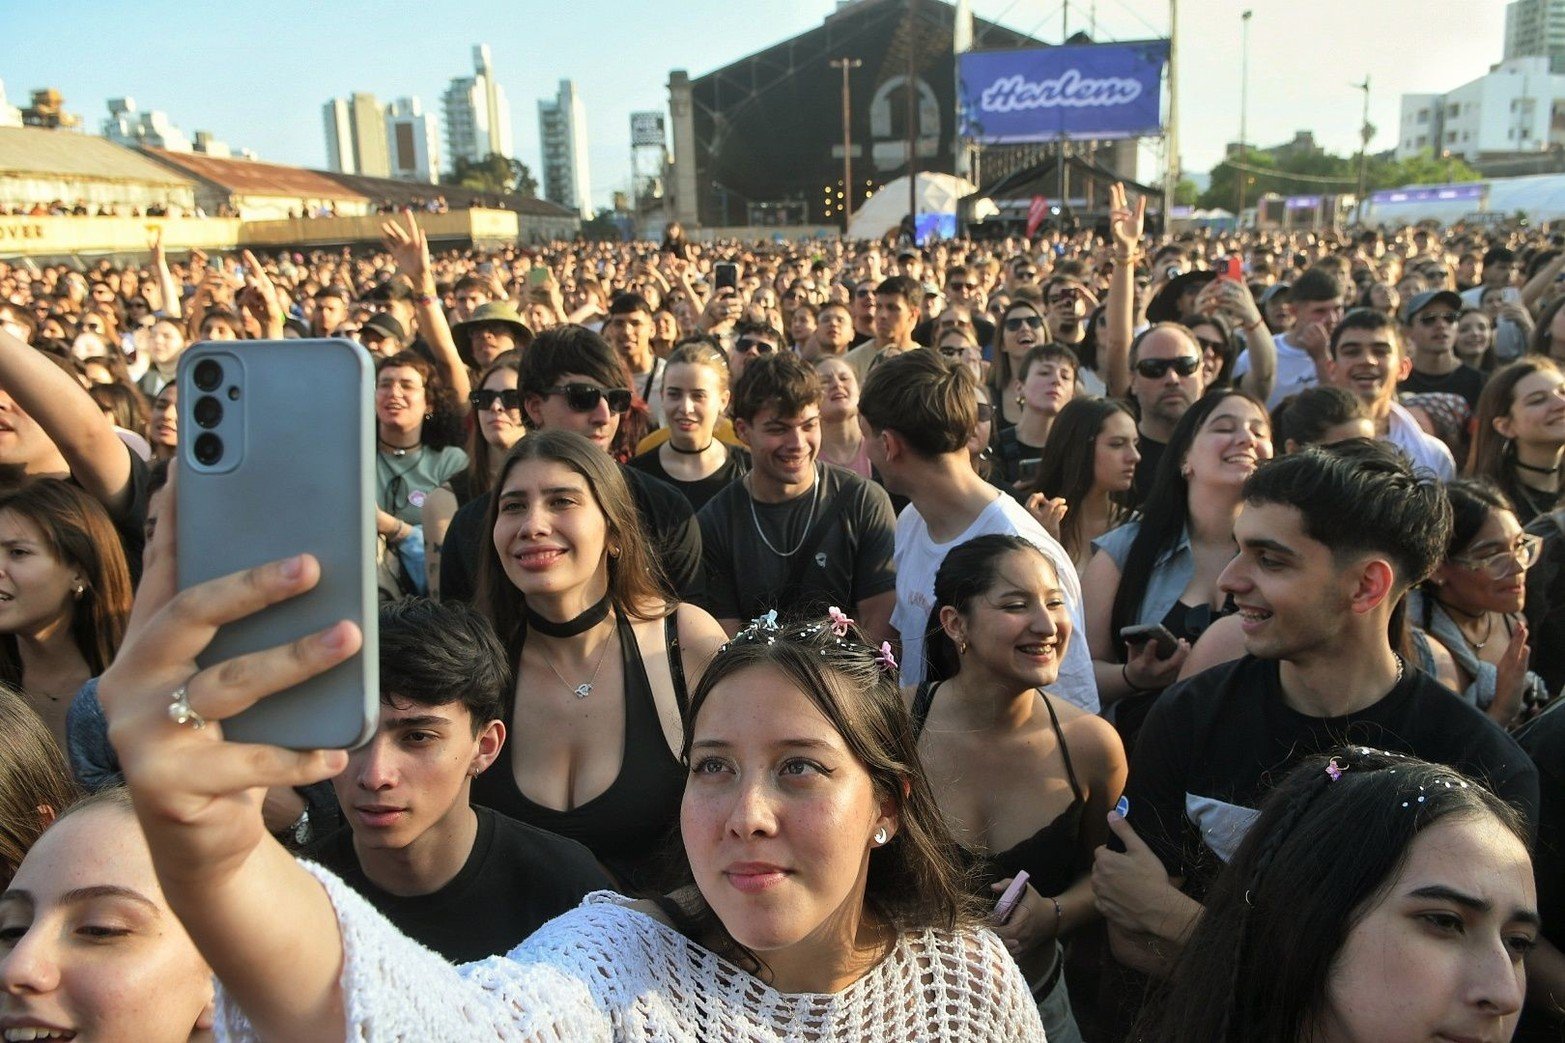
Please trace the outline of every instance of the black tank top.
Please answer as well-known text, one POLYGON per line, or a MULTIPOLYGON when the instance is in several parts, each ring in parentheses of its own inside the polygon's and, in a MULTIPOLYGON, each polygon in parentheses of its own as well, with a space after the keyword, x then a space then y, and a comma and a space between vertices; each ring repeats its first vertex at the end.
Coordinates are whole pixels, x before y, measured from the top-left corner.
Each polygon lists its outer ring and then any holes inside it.
MULTIPOLYGON (((512 818, 582 843, 606 866, 625 890, 658 889, 663 875, 677 872, 678 854, 666 857, 675 838, 686 777, 685 768, 668 747, 633 630, 623 615, 616 613, 623 671, 625 717, 622 759, 619 775, 604 792, 573 809, 563 811, 538 804, 521 793, 508 757, 473 780, 472 800, 512 818)), ((665 618, 665 632, 676 700, 682 722, 688 712, 688 699, 674 613, 665 618)), ((519 664, 526 631, 524 625, 513 642, 512 661, 519 664)), ((506 721, 514 725, 514 691, 507 698, 506 721)))
MULTIPOLYGON (((1014 876, 1022 868, 1028 872, 1031 886, 1042 896, 1056 896, 1068 889, 1086 870, 1079 840, 1085 800, 1074 771, 1067 745, 1056 712, 1048 698, 1043 698, 1058 743, 1074 800, 1060 815, 1029 837, 1003 852, 980 853, 958 845, 964 860, 970 866, 977 866, 981 876, 981 895, 993 899, 989 884, 1014 876)), ((925 682, 918 687, 911 710, 916 738, 922 734, 938 683, 925 682)))

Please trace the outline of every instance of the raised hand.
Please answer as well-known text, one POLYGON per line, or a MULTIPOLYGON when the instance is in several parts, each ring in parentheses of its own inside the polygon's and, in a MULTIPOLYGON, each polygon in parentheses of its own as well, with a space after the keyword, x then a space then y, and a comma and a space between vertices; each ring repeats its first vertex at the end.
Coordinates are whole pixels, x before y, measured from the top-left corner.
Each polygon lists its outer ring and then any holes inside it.
POLYGON ((1146 196, 1138 196, 1134 210, 1129 207, 1124 184, 1117 182, 1110 186, 1109 199, 1110 208, 1109 219, 1110 235, 1116 255, 1123 256, 1135 253, 1144 231, 1146 196))

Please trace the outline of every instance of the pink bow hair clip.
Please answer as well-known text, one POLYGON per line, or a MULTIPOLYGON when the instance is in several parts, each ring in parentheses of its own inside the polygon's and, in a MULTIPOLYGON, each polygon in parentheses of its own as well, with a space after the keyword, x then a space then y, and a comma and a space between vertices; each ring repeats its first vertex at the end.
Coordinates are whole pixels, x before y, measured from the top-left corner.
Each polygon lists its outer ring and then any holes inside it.
POLYGON ((893 654, 889 641, 883 641, 875 657, 875 661, 881 669, 888 672, 897 669, 897 663, 893 654))
POLYGON ((830 628, 835 635, 840 638, 846 636, 850 628, 855 621, 835 605, 828 609, 828 614, 830 621, 830 628))

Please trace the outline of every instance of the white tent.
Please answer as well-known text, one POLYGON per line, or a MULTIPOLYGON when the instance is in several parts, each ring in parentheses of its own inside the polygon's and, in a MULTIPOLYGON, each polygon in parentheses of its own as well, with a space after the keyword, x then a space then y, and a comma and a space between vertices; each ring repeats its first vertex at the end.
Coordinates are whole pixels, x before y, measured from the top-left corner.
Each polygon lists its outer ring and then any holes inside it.
MULTIPOLYGON (((908 177, 902 176, 885 185, 866 200, 852 218, 846 235, 850 239, 877 239, 897 229, 908 213, 909 201, 908 177)), ((977 190, 973 182, 948 174, 919 172, 917 176, 917 202, 919 214, 957 214, 957 200, 977 190)), ((974 208, 973 220, 979 220, 999 212, 990 200, 982 199, 974 208)))

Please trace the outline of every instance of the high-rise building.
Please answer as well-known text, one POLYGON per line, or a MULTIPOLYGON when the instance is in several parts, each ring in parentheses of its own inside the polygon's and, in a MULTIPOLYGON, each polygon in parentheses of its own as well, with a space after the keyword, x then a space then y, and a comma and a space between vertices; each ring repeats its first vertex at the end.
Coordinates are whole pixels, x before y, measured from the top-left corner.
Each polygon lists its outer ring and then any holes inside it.
POLYGON ((332 99, 323 106, 327 151, 328 168, 335 171, 382 177, 390 176, 390 161, 387 142, 387 127, 384 114, 375 96, 371 93, 357 92, 346 99, 332 99))
POLYGON ((508 103, 504 91, 496 82, 489 45, 481 43, 473 48, 475 74, 470 77, 453 78, 443 97, 447 146, 451 163, 463 158, 473 163, 493 153, 509 158, 514 155, 508 103))
POLYGON ((1403 94, 1396 157, 1402 160, 1423 153, 1460 156, 1471 162, 1512 154, 1545 151, 1565 147, 1565 75, 1550 73, 1551 61, 1542 55, 1504 60, 1484 75, 1443 94, 1403 94))
POLYGON ((423 112, 419 98, 398 98, 387 107, 385 117, 391 176, 400 179, 432 183, 437 182, 440 168, 439 137, 434 114, 423 112))
POLYGON ((586 220, 592 216, 588 151, 584 102, 570 79, 561 80, 556 98, 538 100, 543 193, 546 199, 574 209, 586 220))
POLYGON ((192 142, 170 119, 167 114, 159 110, 139 111, 134 97, 110 98, 107 103, 109 117, 102 123, 102 133, 105 138, 127 147, 148 146, 176 152, 192 152, 192 142))
POLYGON ((327 152, 327 166, 329 170, 344 173, 358 173, 357 161, 354 150, 349 107, 346 99, 334 98, 323 105, 323 114, 327 152))
POLYGON ((1549 57, 1552 73, 1565 73, 1565 0, 1514 0, 1506 7, 1505 28, 1504 59, 1535 57, 1549 57))

